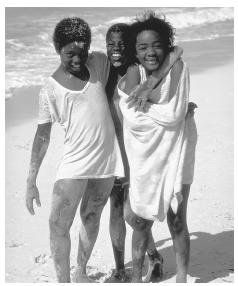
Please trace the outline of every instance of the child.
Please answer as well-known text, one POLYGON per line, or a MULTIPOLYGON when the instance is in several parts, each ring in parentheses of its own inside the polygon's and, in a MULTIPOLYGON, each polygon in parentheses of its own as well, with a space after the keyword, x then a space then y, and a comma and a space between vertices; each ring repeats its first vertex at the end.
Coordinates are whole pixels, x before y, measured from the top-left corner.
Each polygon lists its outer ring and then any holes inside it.
POLYGON ((133 229, 132 251, 133 265, 133 275, 132 282, 142 282, 142 268, 145 252, 147 248, 153 222, 158 219, 163 221, 167 213, 168 224, 173 240, 176 254, 177 270, 176 282, 186 282, 189 257, 189 237, 186 220, 187 201, 190 187, 193 179, 196 139, 196 128, 192 117, 185 120, 188 103, 189 83, 189 75, 185 63, 181 60, 176 62, 167 76, 156 89, 152 90, 151 96, 142 98, 140 108, 135 110, 128 107, 128 97, 124 92, 130 92, 139 83, 143 83, 147 76, 157 72, 168 54, 173 48, 174 31, 171 25, 163 19, 159 18, 153 12, 149 12, 131 26, 131 32, 133 36, 136 59, 140 64, 129 68, 127 74, 119 83, 118 90, 121 97, 120 105, 123 116, 125 146, 130 167, 130 185, 129 198, 126 203, 125 214, 126 219, 133 229))
MULTIPOLYGON (((107 54, 111 64, 109 78, 106 87, 107 94, 110 108, 115 127, 116 132, 120 147, 125 170, 125 179, 117 179, 112 190, 110 197, 111 206, 110 219, 110 233, 116 265, 116 270, 114 274, 114 277, 122 282, 126 280, 124 261, 125 238, 126 232, 125 223, 123 215, 123 210, 124 192, 126 192, 128 188, 129 174, 129 167, 124 144, 122 122, 123 120, 119 105, 120 98, 117 91, 117 82, 125 75, 131 60, 130 31, 130 27, 126 24, 122 23, 118 23, 109 28, 106 35, 107 54)), ((150 261, 147 276, 148 283, 152 275, 161 278, 162 274, 162 265, 163 259, 157 251, 151 233, 150 240, 147 252, 150 261)), ((181 48, 175 47, 174 51, 169 54, 168 55, 159 71, 151 84, 155 85, 169 70, 176 60, 181 56, 182 52, 181 48)), ((151 92, 144 89, 144 94, 151 92)))
POLYGON ((60 64, 58 68, 47 80, 40 93, 40 101, 39 122, 33 145, 31 158, 30 169, 27 182, 26 205, 30 213, 34 215, 33 200, 40 206, 39 193, 36 184, 36 180, 39 169, 48 147, 50 138, 51 126, 56 121, 61 125, 65 132, 64 151, 60 165, 58 169, 53 191, 51 211, 49 222, 50 232, 50 244, 58 281, 66 283, 70 282, 70 229, 78 206, 81 200, 80 214, 81 220, 77 263, 78 265, 75 277, 75 282, 90 282, 86 274, 86 266, 98 234, 101 213, 106 203, 112 188, 115 176, 124 178, 124 170, 119 147, 105 92, 105 87, 107 80, 110 66, 105 55, 98 53, 88 54, 91 40, 91 32, 87 22, 77 17, 63 19, 56 25, 53 38, 55 48, 60 57, 60 64))

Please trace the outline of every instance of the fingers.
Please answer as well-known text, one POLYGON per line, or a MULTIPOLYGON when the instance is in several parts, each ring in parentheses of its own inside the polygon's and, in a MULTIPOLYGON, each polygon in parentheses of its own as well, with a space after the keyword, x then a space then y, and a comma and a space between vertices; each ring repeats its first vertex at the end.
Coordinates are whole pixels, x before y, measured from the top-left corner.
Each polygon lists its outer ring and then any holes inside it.
POLYGON ((146 103, 147 101, 148 100, 142 97, 140 99, 140 96, 137 100, 136 104, 135 105, 135 111, 142 111, 142 113, 145 109, 146 103))
POLYGON ((41 207, 41 201, 40 203, 39 193, 38 193, 33 196, 28 196, 27 194, 26 201, 26 206, 28 210, 31 215, 35 215, 35 213, 33 205, 33 201, 35 200, 37 206, 40 207, 41 207))
POLYGON ((35 198, 36 204, 38 207, 41 207, 41 204, 39 196, 38 196, 35 198))
POLYGON ((132 97, 134 98, 131 98, 131 100, 127 102, 130 102, 128 104, 128 108, 130 108, 134 106, 136 102, 137 98, 136 100, 136 97, 132 97))
POLYGON ((135 98, 135 94, 131 94, 126 98, 125 102, 128 103, 135 98))
POLYGON ((33 199, 31 198, 29 199, 28 197, 26 200, 26 206, 28 210, 31 215, 35 215, 34 209, 33 206, 33 199))

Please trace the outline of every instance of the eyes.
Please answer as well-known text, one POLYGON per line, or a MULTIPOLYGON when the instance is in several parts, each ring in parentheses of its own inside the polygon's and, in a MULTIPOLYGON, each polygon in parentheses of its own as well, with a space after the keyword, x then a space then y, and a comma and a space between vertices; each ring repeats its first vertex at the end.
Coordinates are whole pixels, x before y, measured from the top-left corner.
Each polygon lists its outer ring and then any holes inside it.
MULTIPOLYGON (((143 51, 147 50, 150 46, 151 45, 144 44, 140 44, 136 46, 136 49, 139 51, 143 51)), ((163 48, 162 44, 158 43, 154 43, 156 44, 152 44, 152 48, 156 50, 163 50, 163 48)))
POLYGON ((110 42, 110 40, 107 44, 108 49, 109 48, 113 48, 117 46, 120 48, 123 48, 121 49, 125 48, 125 43, 122 41, 117 44, 114 42, 110 42))
POLYGON ((64 52, 62 53, 65 58, 73 58, 74 56, 83 57, 87 56, 88 52, 88 50, 83 50, 78 53, 76 53, 72 51, 64 52))

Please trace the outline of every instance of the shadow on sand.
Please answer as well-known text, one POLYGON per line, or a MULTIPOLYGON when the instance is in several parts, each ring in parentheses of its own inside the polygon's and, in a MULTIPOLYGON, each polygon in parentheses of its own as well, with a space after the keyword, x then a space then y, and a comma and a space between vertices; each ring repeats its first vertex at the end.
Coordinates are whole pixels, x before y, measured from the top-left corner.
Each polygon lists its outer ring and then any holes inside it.
MULTIPOLYGON (((234 273, 234 232, 231 230, 215 234, 211 234, 204 232, 196 232, 190 233, 191 241, 191 247, 190 262, 189 273, 192 277, 196 277, 196 283, 207 283, 219 278, 221 278, 223 282, 227 282, 226 277, 234 273)), ((156 242, 156 246, 164 258, 164 276, 162 280, 152 282, 161 282, 167 280, 176 275, 176 267, 174 254, 172 246, 163 248, 164 243, 171 240, 170 238, 156 242)), ((132 269, 132 261, 126 264, 126 269, 127 275, 130 281, 132 269)), ((111 277, 105 280, 105 283, 118 283, 111 277)), ((147 256, 146 261, 143 271, 144 275, 147 271, 147 256)))

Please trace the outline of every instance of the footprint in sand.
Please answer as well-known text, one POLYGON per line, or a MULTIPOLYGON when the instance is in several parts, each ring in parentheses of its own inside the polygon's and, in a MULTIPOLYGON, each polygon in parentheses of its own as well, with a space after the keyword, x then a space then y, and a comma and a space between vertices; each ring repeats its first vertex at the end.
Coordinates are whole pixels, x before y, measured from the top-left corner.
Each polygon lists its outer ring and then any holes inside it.
POLYGON ((23 246, 24 244, 25 243, 16 242, 12 241, 10 242, 6 242, 6 247, 10 248, 14 248, 23 246))
POLYGON ((48 262, 51 258, 51 256, 49 255, 44 254, 40 254, 40 255, 34 257, 34 262, 37 264, 44 264, 48 262))

